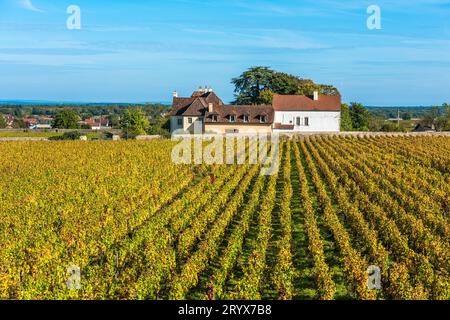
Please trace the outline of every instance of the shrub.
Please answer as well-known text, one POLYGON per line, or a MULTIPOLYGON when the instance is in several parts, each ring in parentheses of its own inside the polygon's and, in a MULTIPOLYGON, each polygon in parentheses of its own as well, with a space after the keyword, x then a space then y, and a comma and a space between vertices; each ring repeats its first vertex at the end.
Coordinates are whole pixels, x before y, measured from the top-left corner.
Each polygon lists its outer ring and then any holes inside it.
POLYGON ((83 134, 77 131, 73 131, 69 132, 66 132, 62 135, 60 136, 50 137, 49 140, 57 141, 76 140, 80 140, 80 138, 83 134))

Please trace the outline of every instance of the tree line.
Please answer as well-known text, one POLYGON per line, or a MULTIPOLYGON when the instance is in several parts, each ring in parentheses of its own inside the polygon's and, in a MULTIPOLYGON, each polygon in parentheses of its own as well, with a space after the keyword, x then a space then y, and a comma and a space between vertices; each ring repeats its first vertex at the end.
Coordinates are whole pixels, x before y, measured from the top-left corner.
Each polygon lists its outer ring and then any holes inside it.
POLYGON ((28 116, 55 116, 60 111, 66 109, 71 109, 77 112, 81 117, 98 116, 110 115, 114 114, 119 115, 125 110, 131 108, 140 108, 144 113, 150 117, 155 117, 162 113, 168 112, 170 109, 170 105, 160 104, 153 104, 147 103, 149 104, 41 104, 37 105, 23 104, 0 104, 0 114, 10 114, 18 118, 22 118, 28 116))
MULTIPOLYGON (((142 108, 138 107, 130 107, 122 111, 120 115, 115 114, 107 116, 111 122, 111 127, 118 129, 122 129, 123 135, 124 138, 129 139, 134 138, 139 135, 155 135, 168 136, 170 133, 170 118, 165 115, 159 115, 153 118, 148 116, 142 108)), ((63 109, 56 114, 52 124, 52 128, 63 129, 80 129, 81 127, 79 123, 79 115, 73 109, 63 109)))
POLYGON ((412 127, 418 125, 439 131, 450 131, 450 104, 445 103, 440 107, 435 106, 427 109, 423 112, 419 121, 411 122, 412 118, 410 115, 400 114, 400 118, 397 122, 387 121, 387 117, 376 114, 369 111, 370 109, 365 107, 359 103, 353 102, 349 104, 351 105, 343 104, 341 108, 341 131, 369 131, 376 132, 380 131, 389 132, 404 132, 411 131, 412 127))
POLYGON ((115 129, 122 129, 127 137, 133 137, 146 134, 168 136, 170 131, 170 120, 165 114, 170 111, 170 106, 161 104, 146 104, 142 105, 138 104, 116 104, 112 105, 41 105, 37 106, 23 105, 6 105, 0 106, 0 128, 6 128, 7 124, 5 119, 2 114, 10 114, 14 116, 14 120, 13 127, 19 129, 27 129, 24 118, 28 116, 39 116, 43 115, 53 117, 52 126, 55 129, 90 129, 90 127, 80 124, 80 119, 84 120, 96 116, 102 116, 108 119, 111 127, 115 129))

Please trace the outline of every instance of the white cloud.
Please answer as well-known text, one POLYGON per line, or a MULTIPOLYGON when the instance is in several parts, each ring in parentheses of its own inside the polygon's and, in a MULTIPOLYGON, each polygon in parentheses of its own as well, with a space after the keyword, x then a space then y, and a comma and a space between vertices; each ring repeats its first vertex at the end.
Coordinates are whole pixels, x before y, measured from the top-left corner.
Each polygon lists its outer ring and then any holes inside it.
POLYGON ((23 8, 27 10, 33 11, 36 12, 44 12, 44 11, 34 6, 31 0, 19 0, 19 5, 23 8))

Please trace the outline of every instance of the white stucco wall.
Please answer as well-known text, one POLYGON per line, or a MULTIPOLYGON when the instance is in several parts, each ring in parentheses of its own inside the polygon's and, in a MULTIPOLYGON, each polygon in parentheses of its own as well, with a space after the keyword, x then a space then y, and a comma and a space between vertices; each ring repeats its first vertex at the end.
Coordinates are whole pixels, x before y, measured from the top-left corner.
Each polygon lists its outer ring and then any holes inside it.
POLYGON ((228 124, 206 123, 205 126, 205 132, 210 133, 222 134, 226 134, 228 130, 238 130, 238 133, 244 134, 261 133, 272 133, 272 126, 269 124, 258 125, 256 124, 241 124, 243 123, 228 124))
POLYGON ((197 128, 199 134, 203 133, 203 122, 201 118, 197 117, 183 117, 184 123, 184 130, 187 131, 188 131, 193 134, 198 132, 195 132, 195 126, 199 126, 197 128), (190 119, 192 119, 192 123, 190 125, 189 120, 190 119))
POLYGON ((173 132, 177 130, 183 129, 183 125, 179 126, 178 123, 178 119, 183 119, 183 117, 172 116, 170 120, 171 132, 173 132))
MULTIPOLYGON (((275 111, 275 123, 280 123, 284 125, 295 124, 294 132, 339 132, 340 130, 340 120, 341 116, 340 112, 304 111, 275 111), (309 126, 304 125, 306 116, 309 118, 309 126), (297 121, 295 120, 299 117, 301 120, 301 125, 297 127, 297 121)), ((292 130, 275 130, 273 131, 286 132, 293 132, 292 130)))
POLYGON ((187 132, 194 133, 194 131, 195 125, 199 126, 201 134, 203 130, 203 123, 201 118, 197 117, 190 117, 176 116, 172 116, 171 119, 171 132, 173 132, 176 130, 183 130, 187 132), (181 119, 183 124, 180 127, 178 124, 178 119, 181 119), (189 119, 192 119, 192 123, 189 123, 189 119))

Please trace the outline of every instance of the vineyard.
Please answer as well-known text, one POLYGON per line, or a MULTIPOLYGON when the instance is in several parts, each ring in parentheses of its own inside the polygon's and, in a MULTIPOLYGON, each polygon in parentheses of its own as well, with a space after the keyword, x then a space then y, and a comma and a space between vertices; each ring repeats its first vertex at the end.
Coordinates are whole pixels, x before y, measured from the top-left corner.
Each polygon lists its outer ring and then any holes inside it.
POLYGON ((276 175, 262 176, 259 165, 175 165, 171 160, 172 141, 18 142, 0 142, 0 299, 322 299, 450 299, 450 137, 319 137, 284 139, 280 146, 280 169, 276 175), (381 272, 381 290, 369 289, 369 266, 378 266, 381 272), (79 268, 81 276, 78 290, 67 286, 71 265, 79 268))

